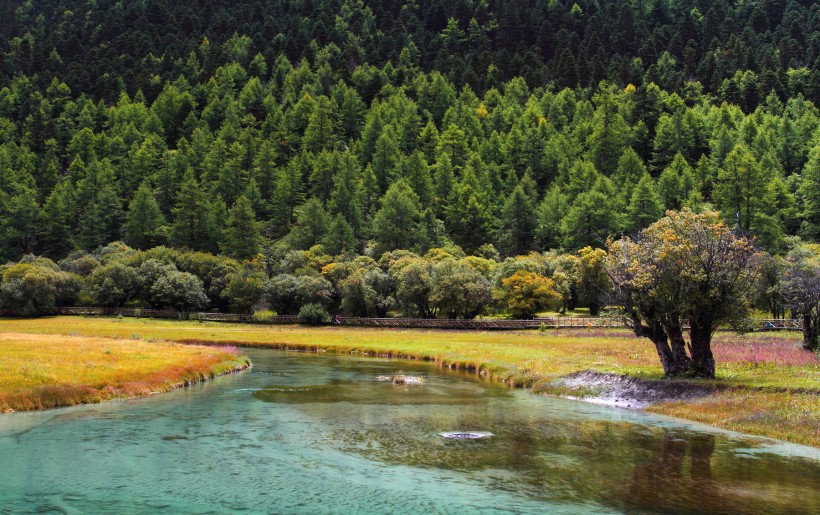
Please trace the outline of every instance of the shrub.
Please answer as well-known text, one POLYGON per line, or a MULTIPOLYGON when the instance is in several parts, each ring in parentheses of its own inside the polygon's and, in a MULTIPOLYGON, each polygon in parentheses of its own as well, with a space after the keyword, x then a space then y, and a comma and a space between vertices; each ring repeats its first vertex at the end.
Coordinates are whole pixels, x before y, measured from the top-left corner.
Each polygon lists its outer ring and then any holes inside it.
POLYGON ((313 303, 309 303, 301 307, 298 314, 299 323, 310 325, 319 325, 330 321, 330 316, 327 310, 321 304, 313 303))
POLYGON ((10 310, 20 315, 30 316, 42 314, 53 308, 58 294, 57 285, 60 274, 50 268, 28 264, 17 264, 5 268, 0 275, 0 308, 10 310))
POLYGON ((222 297, 228 300, 232 311, 236 313, 252 313, 252 308, 262 297, 265 293, 265 289, 267 278, 263 270, 254 264, 246 264, 230 276, 227 286, 222 293, 222 297))
POLYGON ((552 308, 561 300, 561 296, 555 289, 555 284, 553 280, 539 274, 523 270, 519 270, 511 276, 502 280, 502 287, 496 291, 497 298, 502 302, 513 317, 518 318, 531 319, 540 309, 552 308))
POLYGON ((89 289, 97 305, 108 307, 118 307, 124 304, 138 293, 140 285, 140 279, 137 270, 119 263, 113 263, 94 270, 89 279, 89 289))
POLYGON ((160 276, 152 286, 150 290, 152 300, 159 305, 172 307, 180 311, 186 312, 203 308, 208 304, 208 298, 204 291, 202 281, 194 275, 189 273, 172 270, 160 276))
POLYGON ((263 323, 269 323, 273 321, 276 316, 276 312, 269 310, 263 310, 259 311, 255 311, 252 316, 253 321, 263 323))

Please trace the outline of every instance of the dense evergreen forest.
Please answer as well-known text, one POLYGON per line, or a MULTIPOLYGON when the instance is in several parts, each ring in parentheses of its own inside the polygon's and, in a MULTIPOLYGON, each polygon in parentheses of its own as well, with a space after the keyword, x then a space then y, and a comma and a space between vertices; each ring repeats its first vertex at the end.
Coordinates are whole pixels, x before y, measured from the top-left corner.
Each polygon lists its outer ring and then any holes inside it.
MULTIPOLYGON (((91 277, 100 264, 137 270, 151 260, 196 277, 207 296, 179 307, 249 310, 252 304, 232 305, 218 270, 265 284, 281 275, 330 278, 326 305, 338 304, 350 262, 378 288, 404 250, 427 256, 423 272, 431 274, 444 255, 458 260, 458 271, 483 277, 482 306, 407 301, 403 307, 420 315, 476 316, 489 301, 492 281, 502 298, 505 281, 519 269, 551 276, 557 271, 578 279, 565 281, 565 301, 581 299, 584 262, 612 236, 633 233, 659 219, 667 209, 718 210, 728 226, 755 237, 757 245, 773 254, 786 254, 800 241, 820 242, 820 6, 809 0, 743 2, 647 0, 407 1, 324 0, 284 1, 27 1, 3 2, 0 15, 0 260, 36 263, 35 254, 63 262, 52 271, 91 277), (529 254, 532 265, 511 266, 504 277, 492 270, 505 258, 529 254), (574 265, 562 264, 562 251, 574 265)), ((137 298, 154 305, 176 305, 145 290, 131 277, 130 294, 107 301, 86 290, 86 300, 118 305, 137 298)), ((395 283, 386 306, 365 297, 348 311, 381 314, 397 305, 395 283)), ((122 273, 109 270, 97 280, 126 281, 122 273)))

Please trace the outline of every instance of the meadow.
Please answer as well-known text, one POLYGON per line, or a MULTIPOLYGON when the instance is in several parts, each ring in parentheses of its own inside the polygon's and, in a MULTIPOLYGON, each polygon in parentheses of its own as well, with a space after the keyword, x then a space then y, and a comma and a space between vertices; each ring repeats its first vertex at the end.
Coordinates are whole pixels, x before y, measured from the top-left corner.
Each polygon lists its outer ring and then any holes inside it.
POLYGON ((0 412, 32 410, 97 402, 117 398, 144 396, 166 391, 247 366, 248 362, 234 347, 226 347, 181 345, 171 342, 152 343, 138 340, 96 337, 0 332, 0 412))
MULTIPOLYGON (((441 366, 474 370, 483 377, 520 387, 542 385, 565 375, 585 370, 625 375, 651 380, 662 380, 662 372, 655 350, 648 340, 636 338, 626 330, 597 329, 497 332, 422 330, 395 330, 360 328, 283 326, 108 318, 52 317, 33 319, 0 319, 0 333, 80 336, 114 341, 171 342, 218 345, 272 347, 302 350, 417 358, 434 361, 441 366)), ((717 363, 717 380, 697 382, 714 388, 714 394, 700 399, 654 404, 648 410, 734 430, 820 447, 820 363, 812 353, 801 350, 799 333, 753 333, 742 335, 720 331, 715 337, 713 349, 717 363)))

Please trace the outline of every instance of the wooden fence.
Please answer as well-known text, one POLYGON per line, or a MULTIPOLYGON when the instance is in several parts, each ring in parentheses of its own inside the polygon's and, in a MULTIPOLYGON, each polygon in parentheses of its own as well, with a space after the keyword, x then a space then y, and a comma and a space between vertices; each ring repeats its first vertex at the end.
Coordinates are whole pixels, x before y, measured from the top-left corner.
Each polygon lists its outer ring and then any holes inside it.
POLYGON ((54 309, 54 314, 74 316, 115 316, 147 318, 191 320, 226 322, 283 324, 297 324, 299 319, 295 316, 277 316, 264 320, 254 319, 252 315, 246 314, 197 312, 182 312, 174 310, 163 310, 139 308, 112 308, 90 307, 62 307, 54 309))
MULTIPOLYGON (((361 327, 414 328, 481 330, 515 330, 547 328, 551 329, 566 328, 622 328, 626 326, 618 319, 585 317, 551 317, 526 320, 494 319, 430 319, 394 317, 388 318, 372 318, 337 315, 332 317, 330 324, 342 326, 361 327)), ((162 310, 134 308, 67 307, 55 308, 55 314, 79 316, 114 316, 223 322, 269 324, 294 324, 299 323, 297 315, 281 315, 263 319, 254 319, 252 315, 247 314, 180 312, 173 310, 162 310)), ((802 330, 801 320, 795 319, 763 319, 755 321, 753 330, 802 330)))
POLYGON ((486 330, 523 329, 578 327, 624 327, 623 324, 610 320, 598 318, 558 317, 544 318, 538 318, 527 320, 493 319, 429 319, 407 318, 371 318, 336 316, 333 320, 333 324, 348 326, 378 327, 455 329, 486 330))

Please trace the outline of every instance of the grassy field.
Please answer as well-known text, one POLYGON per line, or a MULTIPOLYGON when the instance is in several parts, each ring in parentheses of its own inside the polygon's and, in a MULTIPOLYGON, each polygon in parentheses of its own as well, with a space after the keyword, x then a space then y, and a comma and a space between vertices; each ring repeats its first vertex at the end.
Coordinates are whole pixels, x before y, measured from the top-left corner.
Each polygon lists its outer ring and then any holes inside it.
POLYGON ((247 363, 235 348, 181 345, 173 343, 150 343, 143 341, 94 337, 29 334, 2 332, 0 336, 0 412, 39 409, 96 402, 116 398, 148 395, 169 390, 185 384, 230 371, 247 363))
MULTIPOLYGON (((518 386, 528 386, 582 370, 627 374, 648 379, 661 379, 662 373, 654 348, 647 340, 635 338, 626 330, 581 330, 505 332, 485 332, 371 329, 331 327, 271 326, 105 318, 56 317, 36 319, 0 319, 0 332, 73 335, 228 345, 263 346, 400 356, 434 360, 442 366, 475 369, 484 376, 518 386)), ((779 438, 820 447, 820 362, 810 353, 799 349, 800 334, 794 333, 757 333, 740 336, 732 333, 718 333, 714 343, 718 377, 713 383, 720 392, 699 401, 656 404, 650 410, 735 430, 779 438)))

